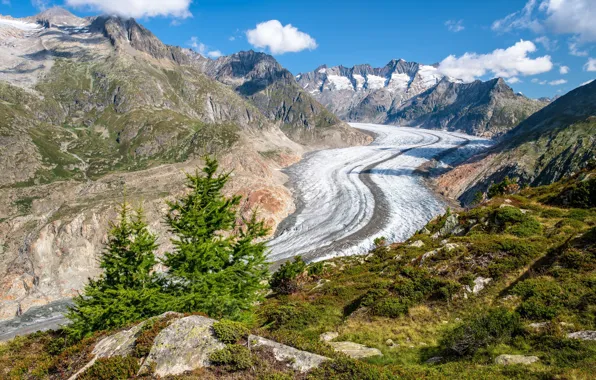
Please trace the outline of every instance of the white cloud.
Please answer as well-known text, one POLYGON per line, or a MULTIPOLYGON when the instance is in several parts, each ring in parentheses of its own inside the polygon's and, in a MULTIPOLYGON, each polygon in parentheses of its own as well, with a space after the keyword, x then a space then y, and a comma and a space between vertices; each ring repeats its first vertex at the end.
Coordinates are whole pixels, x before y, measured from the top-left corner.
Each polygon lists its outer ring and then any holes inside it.
POLYGON ((235 41, 236 37, 234 36, 230 36, 229 39, 229 41, 235 41))
POLYGON ((318 46, 315 40, 309 35, 300 31, 295 27, 290 24, 284 26, 277 20, 270 20, 256 25, 256 28, 246 31, 246 35, 249 43, 256 48, 268 48, 272 54, 283 54, 289 52, 298 52, 306 49, 313 50, 318 46))
POLYGON ((504 18, 493 22, 492 29, 499 32, 509 32, 516 29, 529 29, 537 33, 543 32, 544 28, 540 21, 535 19, 534 14, 539 6, 538 0, 529 0, 522 10, 510 14, 504 18))
POLYGON ((43 11, 44 10, 46 10, 49 6, 49 4, 50 0, 31 0, 31 4, 36 8, 43 11))
POLYGON ((460 57, 456 57, 452 55, 444 59, 439 66, 439 71, 448 76, 460 79, 466 82, 470 82, 489 73, 489 72, 498 77, 510 78, 520 76, 534 75, 550 71, 553 67, 550 56, 547 55, 533 59, 528 56, 529 53, 533 53, 537 50, 535 44, 530 41, 523 41, 523 40, 506 49, 496 49, 492 53, 486 54, 466 53, 460 57))
POLYGON ((534 78, 530 81, 533 83, 540 84, 538 85, 543 85, 547 84, 547 81, 545 80, 540 80, 536 78, 534 78))
POLYGON ((559 80, 555 80, 548 82, 549 85, 554 86, 565 84, 567 83, 567 80, 563 79, 557 79, 559 80))
POLYGON ((189 7, 193 0, 65 0, 66 6, 88 8, 109 14, 114 14, 126 17, 132 17, 137 18, 163 16, 168 17, 185 18, 192 17, 189 7))
POLYGON ((215 51, 210 51, 206 54, 210 57, 215 59, 221 57, 223 55, 221 51, 217 50, 213 50, 215 51))
POLYGON ((537 0, 528 0, 523 9, 494 22, 492 26, 493 30, 502 32, 511 31, 517 29, 528 29, 538 33, 548 30, 558 34, 569 34, 577 36, 580 42, 592 42, 596 41, 596 6, 594 6, 594 0, 543 0, 540 2, 537 0))
POLYGON ((564 75, 569 73, 570 69, 568 66, 563 66, 565 65, 561 66, 560 65, 559 72, 560 74, 564 75))
POLYGON ((518 77, 512 77, 508 79, 507 78, 507 82, 510 84, 514 84, 522 82, 518 77))
POLYGON ((584 82, 581 84, 579 85, 582 86, 583 86, 591 83, 595 80, 593 79, 591 80, 587 80, 589 81, 584 82))
POLYGON ((585 50, 580 50, 579 43, 573 39, 571 39, 568 43, 569 48, 569 52, 571 55, 583 57, 584 56, 588 56, 588 52, 585 50))
POLYGON ((542 36, 540 37, 539 37, 534 40, 536 43, 540 43, 547 51, 552 51, 557 49, 558 41, 556 40, 552 40, 548 37, 546 36, 542 36))
POLYGON ((217 50, 211 50, 195 36, 193 36, 187 43, 192 49, 203 56, 206 56, 212 58, 218 58, 223 55, 221 51, 217 50))
POLYGON ((449 31, 456 33, 464 30, 465 28, 463 25, 463 20, 449 20, 445 22, 445 25, 449 31))
POLYGON ((596 58, 588 58, 588 64, 587 62, 584 66, 584 70, 589 71, 596 71, 596 58))

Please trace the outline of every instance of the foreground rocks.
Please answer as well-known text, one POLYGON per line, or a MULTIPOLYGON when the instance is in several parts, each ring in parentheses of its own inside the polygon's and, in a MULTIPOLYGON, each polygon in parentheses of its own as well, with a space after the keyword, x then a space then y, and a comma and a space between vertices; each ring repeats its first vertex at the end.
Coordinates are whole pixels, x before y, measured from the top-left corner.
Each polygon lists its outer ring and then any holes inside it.
POLYGON ((567 338, 588 341, 596 341, 596 331, 593 331, 588 330, 584 331, 580 331, 572 333, 567 334, 567 338))
POLYGON ((539 361, 539 358, 535 356, 513 355, 502 354, 498 356, 495 360, 495 364, 502 365, 514 365, 518 364, 527 365, 532 364, 539 361))
MULTIPOLYGON (((201 316, 193 315, 185 317, 178 313, 168 312, 140 323, 130 328, 116 333, 100 340, 95 346, 92 352, 92 359, 82 368, 69 379, 75 380, 89 368, 99 359, 120 356, 129 356, 133 355, 138 338, 147 327, 159 320, 169 319, 169 324, 156 335, 148 355, 144 358, 139 358, 140 366, 139 375, 149 375, 161 377, 174 376, 198 369, 211 366, 210 356, 213 352, 225 348, 225 344, 218 339, 213 330, 213 325, 216 320, 201 316)), ((250 335, 246 343, 249 349, 260 348, 271 351, 275 360, 284 363, 293 370, 301 372, 306 372, 318 367, 330 358, 304 351, 255 335, 250 335)))
POLYGON ((378 349, 369 347, 353 342, 346 341, 344 342, 328 342, 328 344, 332 346, 335 351, 341 352, 352 358, 356 359, 360 359, 365 358, 376 356, 383 356, 382 352, 378 349))

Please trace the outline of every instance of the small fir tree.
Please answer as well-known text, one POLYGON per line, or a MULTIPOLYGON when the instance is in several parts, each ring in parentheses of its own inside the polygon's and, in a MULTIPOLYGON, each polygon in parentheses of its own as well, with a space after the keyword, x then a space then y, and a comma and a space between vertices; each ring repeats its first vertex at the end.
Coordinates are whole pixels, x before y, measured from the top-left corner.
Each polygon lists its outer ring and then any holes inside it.
POLYGON ((156 262, 154 252, 157 247, 156 236, 149 232, 143 218, 143 212, 140 208, 131 215, 129 205, 122 203, 118 223, 111 225, 107 246, 100 258, 100 266, 103 270, 102 275, 96 280, 90 279, 82 294, 74 298, 74 306, 66 316, 73 322, 68 328, 69 334, 75 338, 81 338, 89 335, 94 331, 118 327, 130 322, 151 316, 159 313, 159 299, 160 291, 154 279, 152 269, 156 262))
POLYGON ((193 175, 187 175, 190 192, 178 201, 168 203, 170 209, 165 219, 174 237, 172 241, 174 247, 173 252, 166 253, 164 263, 168 268, 167 283, 163 284, 164 291, 168 293, 167 309, 182 312, 202 311, 213 317, 238 318, 242 311, 247 310, 260 299, 263 290, 266 286, 267 271, 265 242, 257 240, 267 235, 268 230, 262 221, 258 221, 254 212, 251 218, 240 223, 237 215, 241 196, 226 197, 221 192, 231 173, 217 174, 218 164, 215 159, 207 158, 202 176, 198 171, 193 175))

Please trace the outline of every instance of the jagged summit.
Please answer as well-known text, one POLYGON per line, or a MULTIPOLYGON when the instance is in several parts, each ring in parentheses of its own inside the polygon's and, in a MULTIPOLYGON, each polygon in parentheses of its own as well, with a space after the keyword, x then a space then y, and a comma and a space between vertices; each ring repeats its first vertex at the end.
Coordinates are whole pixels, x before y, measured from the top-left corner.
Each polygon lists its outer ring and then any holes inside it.
POLYGON ((53 27, 70 26, 83 26, 88 24, 88 20, 79 17, 73 14, 67 10, 61 7, 56 6, 51 8, 47 9, 36 15, 29 18, 28 19, 41 25, 47 28, 53 27))

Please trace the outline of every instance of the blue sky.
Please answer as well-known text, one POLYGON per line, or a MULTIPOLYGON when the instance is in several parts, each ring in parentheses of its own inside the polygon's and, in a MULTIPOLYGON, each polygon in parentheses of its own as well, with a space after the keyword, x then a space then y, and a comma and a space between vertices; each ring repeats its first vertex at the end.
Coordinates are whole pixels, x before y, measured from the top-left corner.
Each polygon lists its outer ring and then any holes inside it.
POLYGON ((135 17, 166 43, 194 48, 206 54, 229 54, 251 48, 273 53, 280 63, 295 74, 312 70, 321 64, 350 66, 363 63, 381 67, 394 57, 429 64, 440 63, 446 74, 471 80, 505 76, 513 88, 531 97, 550 96, 566 92, 596 76, 596 49, 596 0, 496 0, 472 1, 468 0, 382 1, 320 1, 302 0, 298 2, 265 0, 147 0, 139 7, 140 0, 0 0, 0 13, 20 17, 35 14, 40 8, 56 5, 64 6, 77 15, 86 16, 106 12, 135 17), (510 49, 501 52, 495 49, 510 49), (268 22, 257 28, 257 24, 268 22))

